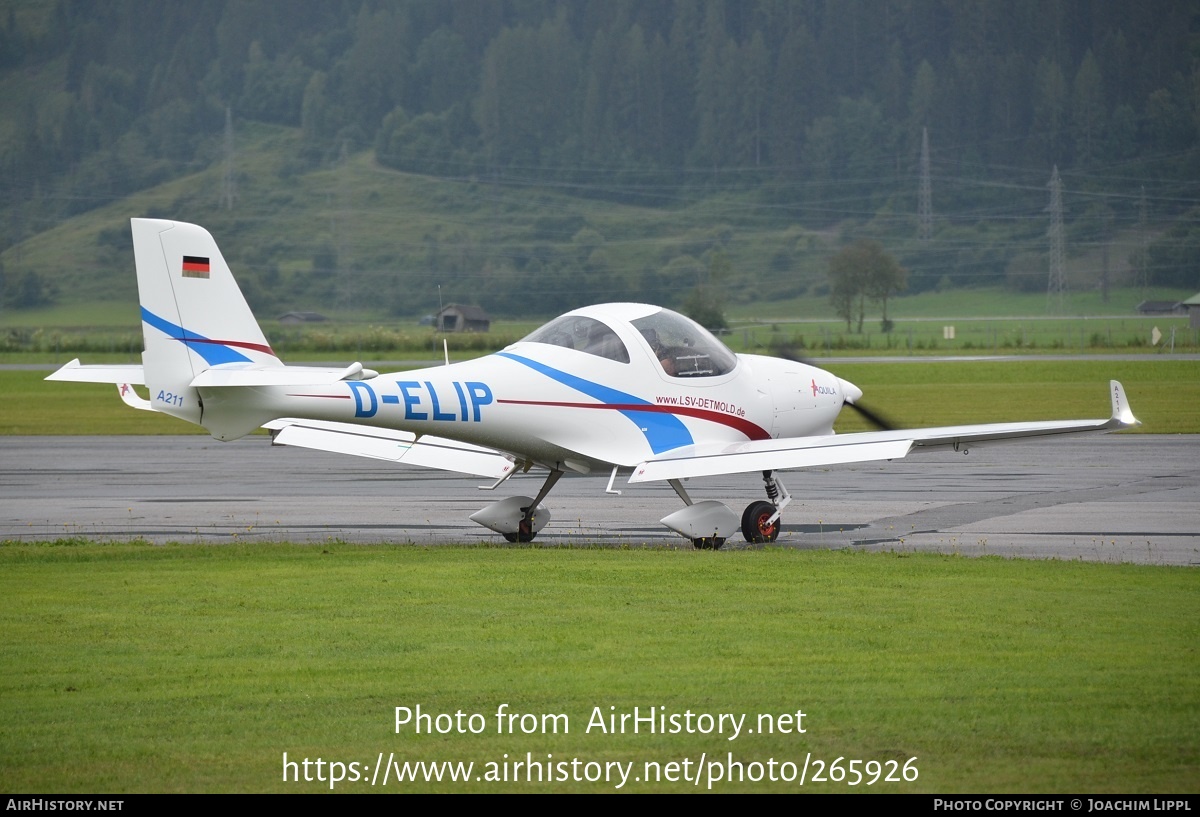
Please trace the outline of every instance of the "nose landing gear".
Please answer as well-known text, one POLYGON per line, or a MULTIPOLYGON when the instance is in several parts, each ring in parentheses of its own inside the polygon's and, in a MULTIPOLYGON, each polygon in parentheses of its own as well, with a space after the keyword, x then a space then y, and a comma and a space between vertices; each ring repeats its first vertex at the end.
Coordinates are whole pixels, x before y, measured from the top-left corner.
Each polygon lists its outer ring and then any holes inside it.
POLYGON ((741 520, 741 530, 747 542, 758 544, 770 543, 776 541, 780 531, 782 510, 791 502, 791 497, 783 483, 774 478, 772 471, 763 471, 763 478, 767 495, 769 501, 757 501, 752 503, 744 510, 741 520))

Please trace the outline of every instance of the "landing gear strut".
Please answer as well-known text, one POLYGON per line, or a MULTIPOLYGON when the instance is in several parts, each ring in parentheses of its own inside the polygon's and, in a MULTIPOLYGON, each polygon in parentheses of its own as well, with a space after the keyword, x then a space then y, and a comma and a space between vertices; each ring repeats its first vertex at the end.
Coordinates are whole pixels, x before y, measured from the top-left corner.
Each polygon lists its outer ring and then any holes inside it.
POLYGON ((536 509, 563 475, 563 470, 551 470, 541 489, 528 506, 522 507, 523 517, 518 524, 518 530, 514 532, 506 532, 502 534, 507 541, 513 543, 525 543, 530 542, 535 538, 537 531, 534 526, 536 509))
POLYGON ((768 501, 756 501, 747 506, 741 518, 741 530, 747 542, 758 544, 769 543, 777 540, 781 526, 781 512, 792 499, 784 485, 773 477, 772 471, 763 471, 763 478, 768 501))
MULTIPOLYGON (((685 508, 663 518, 661 522, 693 543, 695 549, 720 549, 727 539, 738 530, 738 516, 722 503, 710 500, 693 502, 678 478, 667 481, 685 504, 685 508)), ((791 502, 791 497, 784 485, 769 470, 761 472, 768 500, 751 503, 741 516, 741 530, 747 542, 757 544, 769 543, 777 540, 781 526, 781 511, 791 502)))
POLYGON ((494 502, 470 516, 471 520, 503 535, 508 542, 531 542, 536 535, 551 519, 550 511, 540 504, 564 473, 562 470, 552 469, 535 498, 523 496, 513 496, 494 502))

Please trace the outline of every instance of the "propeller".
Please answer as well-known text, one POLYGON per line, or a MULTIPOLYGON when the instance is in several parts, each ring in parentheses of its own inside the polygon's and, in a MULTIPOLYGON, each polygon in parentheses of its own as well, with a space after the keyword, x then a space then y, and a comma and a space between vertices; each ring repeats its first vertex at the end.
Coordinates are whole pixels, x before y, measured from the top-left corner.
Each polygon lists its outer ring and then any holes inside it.
POLYGON ((858 403, 845 402, 843 405, 849 407, 857 412, 868 422, 872 424, 880 430, 889 431, 898 428, 896 424, 879 413, 858 403))

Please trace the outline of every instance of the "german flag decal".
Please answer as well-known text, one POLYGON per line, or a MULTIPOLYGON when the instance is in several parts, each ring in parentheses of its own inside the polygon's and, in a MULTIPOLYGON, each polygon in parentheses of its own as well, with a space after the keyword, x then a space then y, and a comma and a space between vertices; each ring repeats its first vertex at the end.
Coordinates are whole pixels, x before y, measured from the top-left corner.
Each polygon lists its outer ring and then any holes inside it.
POLYGON ((210 274, 210 262, 208 257, 201 257, 184 255, 182 262, 182 276, 189 278, 199 278, 208 279, 210 274))

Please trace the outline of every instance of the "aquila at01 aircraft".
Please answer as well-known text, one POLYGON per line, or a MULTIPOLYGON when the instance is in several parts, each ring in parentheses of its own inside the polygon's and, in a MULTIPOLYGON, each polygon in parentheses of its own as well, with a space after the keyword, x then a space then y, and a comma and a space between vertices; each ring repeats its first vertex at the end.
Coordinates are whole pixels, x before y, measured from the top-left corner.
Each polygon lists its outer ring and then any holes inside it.
POLYGON ((210 233, 197 225, 161 220, 131 220, 144 335, 142 365, 118 366, 67 364, 47 379, 117 383, 126 403, 203 425, 216 439, 233 441, 265 425, 279 443, 486 476, 498 487, 515 473, 539 469, 549 473, 535 497, 513 496, 496 501, 470 517, 512 541, 531 541, 551 518, 542 502, 565 473, 607 476, 610 494, 619 476, 633 483, 667 480, 685 505, 661 522, 699 547, 716 548, 739 529, 749 542, 775 541, 790 496, 775 473, 780 470, 900 458, 912 451, 947 446, 955 449, 1019 438, 1125 428, 1136 423, 1120 383, 1110 382, 1111 416, 1107 419, 989 424, 834 435, 833 424, 843 406, 860 400, 860 388, 825 371, 794 360, 734 353, 694 321, 658 306, 628 303, 589 306, 558 317, 506 349, 480 359, 394 374, 379 374, 356 363, 343 369, 287 366, 273 353, 210 233), (692 501, 682 483, 686 478, 761 471, 767 498, 750 503, 740 518, 720 501, 692 501), (140 398, 128 384, 146 385, 150 400, 140 398))

